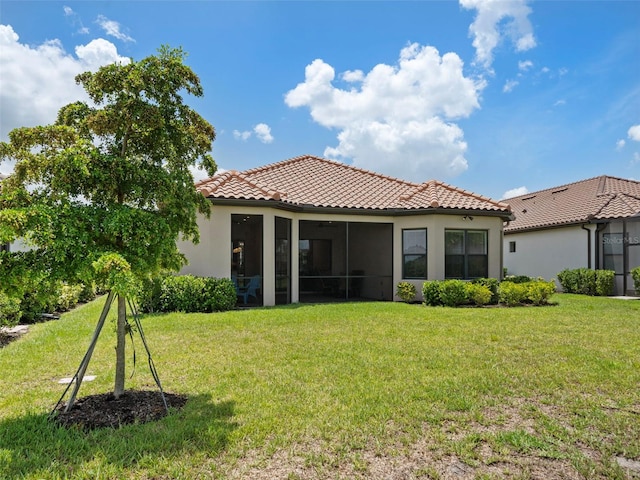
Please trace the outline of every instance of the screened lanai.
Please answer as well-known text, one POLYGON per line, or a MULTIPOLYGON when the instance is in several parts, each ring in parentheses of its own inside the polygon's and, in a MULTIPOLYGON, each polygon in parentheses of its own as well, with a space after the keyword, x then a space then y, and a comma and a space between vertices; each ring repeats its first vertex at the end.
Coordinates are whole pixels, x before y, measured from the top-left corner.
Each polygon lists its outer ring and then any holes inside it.
POLYGON ((378 223, 305 220, 299 222, 299 270, 300 302, 322 302, 364 299, 373 300, 392 300, 393 296, 392 276, 393 227, 391 223, 378 223))

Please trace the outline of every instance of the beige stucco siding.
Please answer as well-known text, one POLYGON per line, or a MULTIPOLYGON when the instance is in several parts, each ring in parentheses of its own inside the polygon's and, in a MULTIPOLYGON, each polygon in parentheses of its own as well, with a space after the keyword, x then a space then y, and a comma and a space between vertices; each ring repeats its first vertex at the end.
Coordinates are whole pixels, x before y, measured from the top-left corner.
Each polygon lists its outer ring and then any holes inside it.
POLYGON ((501 262, 502 234, 503 221, 499 218, 491 217, 473 216, 473 220, 463 219, 464 215, 426 215, 424 216, 404 216, 395 218, 394 239, 394 285, 401 281, 407 281, 415 285, 418 292, 418 299, 422 299, 422 285, 425 280, 409 279, 402 279, 402 230, 406 229, 427 228, 427 270, 428 280, 441 280, 445 278, 445 249, 444 244, 445 230, 449 229, 472 230, 486 230, 488 239, 488 277, 501 278, 502 270, 501 262))
POLYGON ((591 253, 591 266, 595 265, 595 225, 588 225, 589 233, 578 225, 566 227, 510 234, 504 234, 504 265, 507 269, 509 275, 527 275, 533 277, 541 277, 547 279, 555 279, 558 273, 564 269, 575 269, 589 266, 588 249, 588 235, 590 235, 592 244, 591 253), (510 252, 510 242, 515 242, 516 252, 510 252))

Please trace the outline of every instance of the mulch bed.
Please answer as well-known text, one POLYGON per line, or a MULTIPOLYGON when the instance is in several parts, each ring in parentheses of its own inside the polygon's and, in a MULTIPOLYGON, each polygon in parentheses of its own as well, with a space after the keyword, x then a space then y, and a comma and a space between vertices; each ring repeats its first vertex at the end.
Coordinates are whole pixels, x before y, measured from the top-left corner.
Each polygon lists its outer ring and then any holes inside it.
MULTIPOLYGON (((93 395, 77 399, 70 411, 65 413, 66 401, 56 408, 54 420, 61 425, 67 427, 79 427, 85 430, 91 430, 99 428, 117 428, 122 425, 138 423, 139 424, 158 420, 167 415, 160 391, 148 391, 128 390, 116 400, 112 393, 93 395)), ((178 394, 164 393, 168 408, 180 409, 186 404, 187 396, 178 394)))

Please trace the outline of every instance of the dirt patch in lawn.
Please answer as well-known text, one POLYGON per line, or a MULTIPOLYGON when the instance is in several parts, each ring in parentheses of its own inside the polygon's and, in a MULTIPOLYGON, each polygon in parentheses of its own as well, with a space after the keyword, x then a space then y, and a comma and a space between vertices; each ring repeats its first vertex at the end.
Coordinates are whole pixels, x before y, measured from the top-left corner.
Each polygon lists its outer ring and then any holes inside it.
MULTIPOLYGON (((99 428, 117 428, 122 425, 138 423, 138 424, 158 420, 167 415, 167 410, 164 404, 161 393, 157 391, 148 391, 128 390, 117 399, 110 393, 93 395, 77 399, 74 405, 68 412, 64 412, 66 402, 59 405, 55 412, 54 420, 61 425, 69 427, 78 426, 83 429, 88 430, 99 428)), ((172 409, 181 409, 187 401, 187 395, 164 393, 167 406, 172 409)))

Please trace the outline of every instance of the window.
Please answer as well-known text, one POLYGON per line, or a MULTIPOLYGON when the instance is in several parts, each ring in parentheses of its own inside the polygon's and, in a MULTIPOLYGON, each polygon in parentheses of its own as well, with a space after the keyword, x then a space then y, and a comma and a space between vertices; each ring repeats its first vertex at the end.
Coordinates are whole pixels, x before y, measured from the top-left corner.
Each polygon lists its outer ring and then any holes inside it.
POLYGON ((427 279, 427 229, 404 229, 402 232, 403 278, 408 279, 427 279))
POLYGON ((488 277, 487 231, 483 230, 445 230, 445 278, 467 279, 488 277))
POLYGON ((514 241, 510 241, 509 244, 509 252, 511 253, 515 253, 516 251, 516 242, 514 241))

